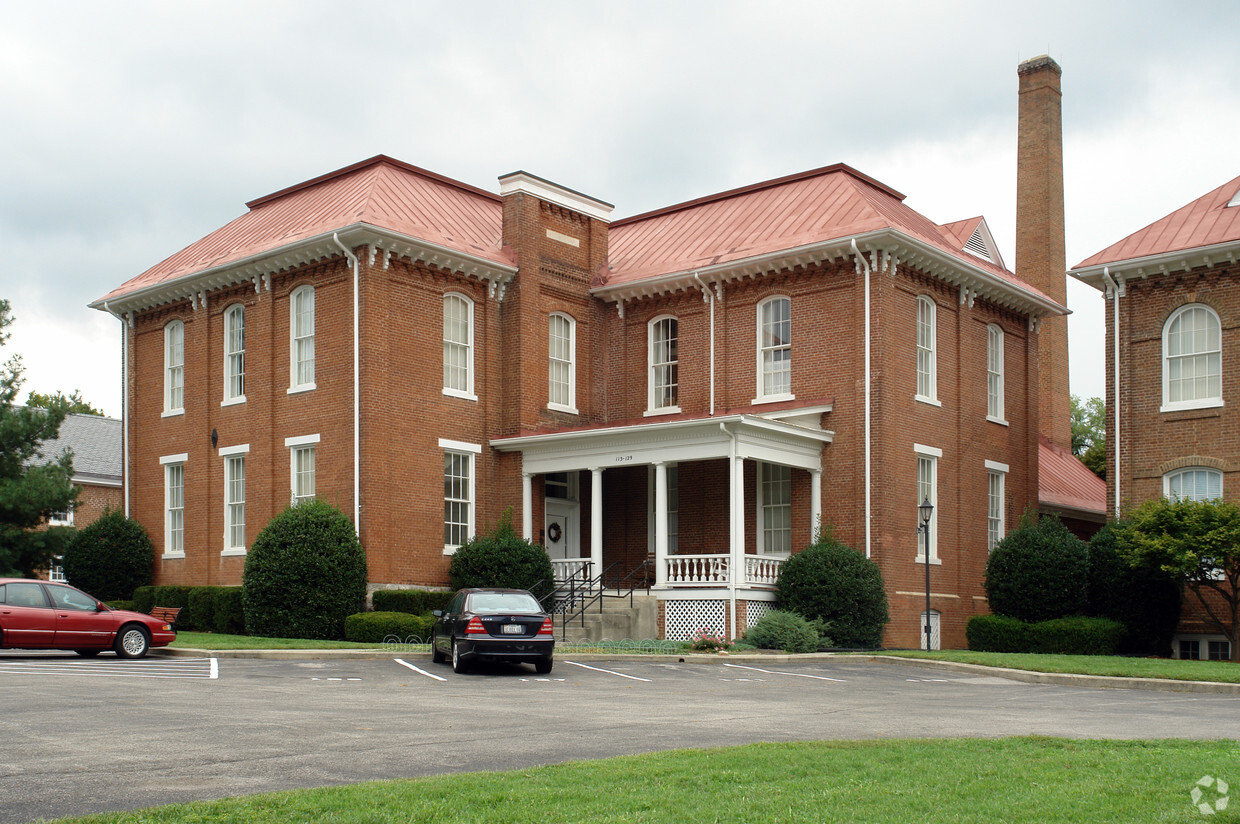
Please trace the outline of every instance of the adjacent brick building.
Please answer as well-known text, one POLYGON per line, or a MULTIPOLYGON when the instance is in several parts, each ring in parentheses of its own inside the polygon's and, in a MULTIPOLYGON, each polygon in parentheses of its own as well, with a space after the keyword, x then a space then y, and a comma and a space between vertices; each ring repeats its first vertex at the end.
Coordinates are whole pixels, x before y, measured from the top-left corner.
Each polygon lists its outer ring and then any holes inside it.
MULTIPOLYGON (((1108 303, 1106 339, 1108 433, 1107 444, 1107 492, 1110 515, 1117 518, 1144 501, 1163 495, 1202 499, 1240 500, 1240 396, 1229 356, 1240 350, 1240 180, 1240 176, 1081 262, 1069 273, 1104 292, 1108 303)), ((1187 607, 1173 647, 1180 657, 1228 657, 1227 638, 1213 632, 1187 607)))

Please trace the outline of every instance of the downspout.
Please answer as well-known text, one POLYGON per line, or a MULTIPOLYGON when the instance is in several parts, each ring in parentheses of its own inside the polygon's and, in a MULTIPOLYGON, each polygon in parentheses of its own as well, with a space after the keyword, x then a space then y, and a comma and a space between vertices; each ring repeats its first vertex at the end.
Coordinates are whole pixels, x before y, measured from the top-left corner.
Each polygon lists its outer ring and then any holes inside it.
POLYGON ((728 430, 726 423, 720 422, 720 429, 730 440, 728 469, 730 496, 729 503, 730 523, 728 547, 729 563, 728 588, 729 592, 731 639, 739 637, 736 624, 737 610, 736 579, 738 572, 734 567, 735 555, 734 539, 737 534, 743 532, 744 524, 736 525, 737 515, 735 503, 737 495, 743 495, 743 489, 735 490, 736 480, 735 464, 737 449, 736 434, 728 430))
POLYGON ((353 448, 354 475, 353 480, 354 514, 355 529, 360 539, 361 534, 360 523, 360 414, 359 321, 359 290, 360 264, 356 255, 340 241, 337 233, 333 233, 333 239, 351 263, 353 271, 353 448))
POLYGON ((1111 437, 1114 446, 1115 462, 1115 491, 1114 516, 1117 521, 1120 516, 1121 486, 1120 459, 1120 427, 1121 415, 1120 392, 1120 359, 1119 348, 1120 344, 1119 313, 1120 301, 1123 291, 1117 282, 1110 275, 1108 266, 1103 266, 1103 277, 1112 291, 1113 299, 1113 338, 1114 411, 1114 431, 1111 437))
POLYGON ((871 268, 869 261, 860 253, 855 238, 850 241, 855 260, 859 260, 865 269, 864 294, 864 460, 865 553, 867 558, 871 558, 871 515, 872 511, 871 494, 871 448, 871 268))
POLYGON ((103 305, 103 309, 122 323, 122 434, 123 450, 122 481, 124 493, 124 510, 126 518, 130 517, 130 496, 129 455, 130 441, 128 427, 128 397, 129 387, 128 372, 129 362, 128 331, 129 325, 125 318, 113 311, 106 300, 103 305))
POLYGON ((703 300, 710 303, 710 412, 711 417, 715 414, 715 296, 701 279, 696 271, 693 276, 703 291, 703 300))

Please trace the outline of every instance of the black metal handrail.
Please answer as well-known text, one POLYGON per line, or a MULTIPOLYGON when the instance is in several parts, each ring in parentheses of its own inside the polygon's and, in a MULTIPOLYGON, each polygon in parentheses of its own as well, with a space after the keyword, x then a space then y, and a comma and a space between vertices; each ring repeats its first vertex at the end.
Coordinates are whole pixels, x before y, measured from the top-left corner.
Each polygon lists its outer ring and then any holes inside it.
MULTIPOLYGON (((649 590, 649 559, 616 578, 613 574, 620 563, 615 563, 606 568, 597 576, 585 578, 579 582, 577 574, 565 582, 558 582, 553 594, 563 599, 568 608, 562 611, 556 610, 561 617, 560 635, 563 641, 567 636, 567 628, 572 621, 579 620, 582 627, 585 628, 585 616, 596 603, 599 607, 598 612, 603 613, 603 602, 605 598, 621 599, 628 598, 630 609, 633 605, 633 597, 637 590, 649 590), (566 595, 563 587, 566 583, 568 587, 566 595)), ((589 564, 584 568, 589 569, 589 564)))

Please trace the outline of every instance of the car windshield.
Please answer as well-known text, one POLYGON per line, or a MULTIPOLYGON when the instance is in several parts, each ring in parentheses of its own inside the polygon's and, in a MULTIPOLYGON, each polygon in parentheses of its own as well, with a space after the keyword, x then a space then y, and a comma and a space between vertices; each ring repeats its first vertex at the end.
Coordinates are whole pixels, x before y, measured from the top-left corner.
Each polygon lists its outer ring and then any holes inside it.
POLYGON ((509 593, 477 593, 470 596, 469 600, 468 611, 476 613, 526 612, 542 612, 541 607, 536 599, 532 595, 522 592, 513 592, 509 593))

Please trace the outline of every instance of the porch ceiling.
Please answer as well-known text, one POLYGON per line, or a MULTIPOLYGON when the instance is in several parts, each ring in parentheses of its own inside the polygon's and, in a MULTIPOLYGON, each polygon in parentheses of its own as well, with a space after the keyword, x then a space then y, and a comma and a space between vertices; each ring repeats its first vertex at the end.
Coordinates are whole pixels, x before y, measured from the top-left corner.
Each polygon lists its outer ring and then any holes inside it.
POLYGON ((821 469, 822 446, 833 441, 833 432, 750 415, 729 415, 702 419, 655 422, 496 439, 490 445, 499 451, 523 453, 523 471, 529 474, 608 468, 664 462, 671 463, 738 457, 783 465, 812 471, 821 469))

